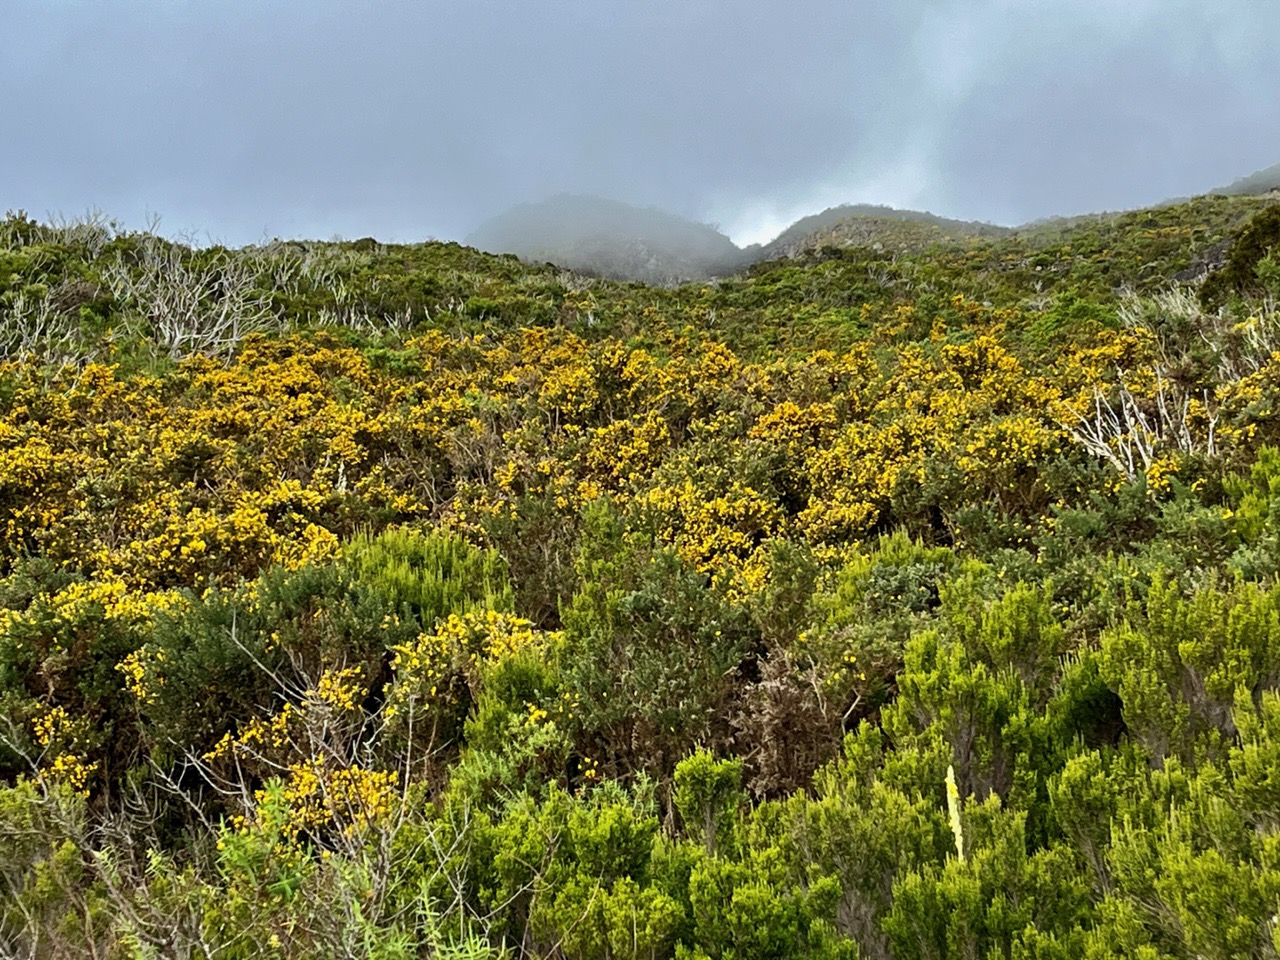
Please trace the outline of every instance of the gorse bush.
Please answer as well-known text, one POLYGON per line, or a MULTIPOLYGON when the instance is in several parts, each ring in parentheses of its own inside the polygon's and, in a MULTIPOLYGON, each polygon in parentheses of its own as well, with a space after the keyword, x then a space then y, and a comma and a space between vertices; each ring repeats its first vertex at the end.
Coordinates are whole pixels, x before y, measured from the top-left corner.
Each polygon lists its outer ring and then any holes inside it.
POLYGON ((280 243, 242 250, 192 248, 97 219, 48 225, 10 214, 0 228, 0 956, 750 960, 761 958, 1179 959, 1280 957, 1280 375, 1271 240, 1275 206, 1254 198, 1205 198, 1171 207, 974 237, 915 232, 888 253, 848 231, 714 284, 658 289, 591 279, 448 245, 280 243), (1234 244, 1220 273, 1203 254, 1234 244))

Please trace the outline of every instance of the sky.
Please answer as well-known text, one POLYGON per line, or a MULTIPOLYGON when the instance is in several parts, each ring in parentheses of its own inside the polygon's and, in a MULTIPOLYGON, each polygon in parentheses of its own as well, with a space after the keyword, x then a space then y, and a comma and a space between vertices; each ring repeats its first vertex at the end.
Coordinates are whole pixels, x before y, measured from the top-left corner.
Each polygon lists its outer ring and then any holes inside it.
POLYGON ((1130 208, 1205 191, 1280 161, 1280 0, 604 0, 0 0, 0 209, 23 209, 40 219, 98 209, 133 228, 158 215, 161 232, 238 245, 274 238, 462 239, 481 222, 513 205, 564 192, 590 193, 715 223, 740 244, 768 240, 796 218, 841 203, 881 203, 1009 225, 1048 216, 1130 208))

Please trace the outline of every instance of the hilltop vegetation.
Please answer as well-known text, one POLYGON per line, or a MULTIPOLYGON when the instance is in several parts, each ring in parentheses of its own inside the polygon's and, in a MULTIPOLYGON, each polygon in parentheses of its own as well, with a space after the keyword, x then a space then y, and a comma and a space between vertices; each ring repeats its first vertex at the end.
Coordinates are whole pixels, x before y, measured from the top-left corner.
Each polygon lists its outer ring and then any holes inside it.
POLYGON ((446 244, 280 242, 246 249, 195 249, 98 220, 45 225, 15 213, 0 224, 0 955, 29 957, 834 958, 1267 958, 1280 952, 1280 272, 1275 204, 1261 197, 1207 197, 1169 207, 903 246, 827 243, 719 280, 672 287, 616 282, 446 244))
POLYGON ((927 213, 870 205, 841 205, 798 220, 768 244, 739 248, 716 228, 655 209, 644 209, 601 198, 563 194, 544 201, 520 205, 484 223, 467 238, 467 242, 489 252, 514 254, 529 263, 550 262, 601 278, 638 281, 665 286, 732 275, 753 263, 798 255, 829 245, 854 246, 917 252, 936 244, 973 238, 994 238, 1012 234, 1012 229, 986 224, 952 220, 927 213))
POLYGON ((763 248, 763 258, 768 259, 783 256, 793 256, 805 250, 833 244, 900 245, 905 249, 919 249, 948 240, 984 237, 995 238, 1011 234, 1013 229, 984 223, 959 221, 927 213, 866 204, 848 204, 829 208, 819 213, 799 219, 763 248))
POLYGON ((1229 195, 1257 195, 1280 190, 1280 164, 1276 164, 1243 178, 1238 179, 1228 186, 1221 188, 1214 192, 1229 195))
MULTIPOLYGON (((1242 195, 1230 203, 1213 196, 1169 203, 1149 210, 1055 218, 1015 228, 944 218, 929 213, 863 204, 838 206, 798 220, 769 243, 740 249, 715 228, 654 209, 641 209, 601 198, 561 195, 540 203, 521 205, 479 227, 467 241, 494 254, 513 254, 532 267, 550 262, 588 276, 669 288, 692 282, 729 279, 753 265, 821 257, 845 257, 873 261, 912 257, 920 269, 929 270, 933 261, 994 255, 1002 260, 996 269, 1007 274, 1011 255, 1043 268, 1056 253, 1055 268, 1068 267, 1072 279, 1085 259, 1091 275, 1098 267, 1113 272, 1105 259, 1122 257, 1109 281, 1129 278, 1141 265, 1133 261, 1148 249, 1155 258, 1141 280, 1167 280, 1166 257, 1187 257, 1195 278, 1222 264, 1230 232, 1267 201, 1266 190, 1242 189, 1217 191, 1242 195), (1115 239, 1131 249, 1115 250, 1115 239)), ((1115 285, 1097 289, 1104 296, 1115 285)))

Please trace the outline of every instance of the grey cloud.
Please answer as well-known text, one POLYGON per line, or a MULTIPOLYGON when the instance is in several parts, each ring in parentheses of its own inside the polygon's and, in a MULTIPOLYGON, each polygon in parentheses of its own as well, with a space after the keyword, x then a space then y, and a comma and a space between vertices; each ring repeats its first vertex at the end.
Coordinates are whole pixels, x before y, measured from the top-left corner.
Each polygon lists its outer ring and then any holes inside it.
POLYGON ((762 0, 594 0, 494 0, 339 3, 334 0, 94 2, 0 0, 5 36, 0 81, 9 92, 0 108, 0 206, 72 212, 93 204, 137 224, 147 209, 161 212, 166 228, 197 228, 236 243, 273 235, 374 235, 390 239, 463 236, 478 222, 515 203, 567 190, 599 194, 722 222, 741 236, 838 201, 914 203, 945 214, 1010 222, 1053 213, 1133 205, 1207 188, 1280 159, 1280 60, 1268 54, 1280 31, 1280 5, 1266 0, 1109 2, 816 0, 790 6, 762 0))

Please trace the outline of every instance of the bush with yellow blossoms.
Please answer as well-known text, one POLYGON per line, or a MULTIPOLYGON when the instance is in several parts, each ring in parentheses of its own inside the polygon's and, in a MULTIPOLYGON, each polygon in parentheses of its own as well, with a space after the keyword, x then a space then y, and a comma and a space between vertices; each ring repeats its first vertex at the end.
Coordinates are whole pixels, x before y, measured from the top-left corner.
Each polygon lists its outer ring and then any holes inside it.
POLYGON ((1273 198, 1208 197, 1151 210, 1035 225, 1019 230, 873 215, 828 225, 780 258, 713 282, 658 288, 591 278, 447 244, 275 242, 241 250, 188 248, 105 220, 43 224, 13 213, 0 231, 0 956, 650 960, 1273 957, 1278 940, 1280 680, 1275 654, 1280 567, 1280 316, 1274 303, 1273 198))

